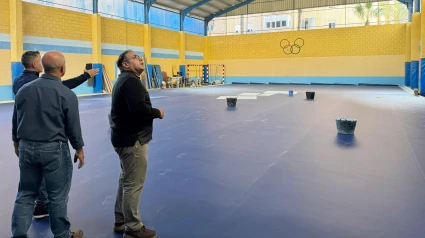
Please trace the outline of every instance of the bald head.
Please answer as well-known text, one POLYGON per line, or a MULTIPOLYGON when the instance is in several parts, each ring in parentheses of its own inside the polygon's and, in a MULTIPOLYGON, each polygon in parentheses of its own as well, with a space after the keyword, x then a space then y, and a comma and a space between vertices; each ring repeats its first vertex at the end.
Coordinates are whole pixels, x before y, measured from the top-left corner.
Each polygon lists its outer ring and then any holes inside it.
POLYGON ((56 74, 60 74, 62 77, 65 72, 65 66, 64 68, 65 62, 65 58, 63 54, 57 51, 50 51, 45 53, 42 57, 41 62, 44 69, 45 73, 56 74))

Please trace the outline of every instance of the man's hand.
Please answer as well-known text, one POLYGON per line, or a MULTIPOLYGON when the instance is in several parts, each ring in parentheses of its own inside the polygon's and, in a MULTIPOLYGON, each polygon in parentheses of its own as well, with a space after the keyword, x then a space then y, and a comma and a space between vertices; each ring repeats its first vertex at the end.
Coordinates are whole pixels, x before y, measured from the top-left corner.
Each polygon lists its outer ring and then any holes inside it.
POLYGON ((83 148, 76 150, 76 152, 74 158, 74 163, 78 162, 76 161, 79 160, 80 162, 78 166, 78 169, 82 168, 84 165, 84 153, 83 148))
POLYGON ((160 112, 160 117, 158 118, 163 119, 164 117, 164 113, 163 109, 159 108, 158 109, 160 112))
POLYGON ((89 70, 85 69, 84 72, 87 72, 91 77, 92 78, 98 74, 99 70, 100 69, 91 69, 89 70))
POLYGON ((19 156, 19 143, 14 142, 14 145, 15 153, 17 156, 18 158, 19 156))

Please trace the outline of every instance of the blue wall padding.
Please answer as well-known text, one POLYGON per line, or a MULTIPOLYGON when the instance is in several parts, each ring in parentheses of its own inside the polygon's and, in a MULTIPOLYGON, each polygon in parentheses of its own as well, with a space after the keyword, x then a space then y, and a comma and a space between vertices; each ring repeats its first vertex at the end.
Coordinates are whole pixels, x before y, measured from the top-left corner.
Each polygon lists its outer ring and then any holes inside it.
POLYGON ((423 57, 421 60, 421 70, 420 74, 421 74, 420 78, 419 89, 421 95, 425 94, 425 60, 423 57))
POLYGON ((412 61, 411 64, 411 75, 410 85, 412 89, 417 89, 418 87, 419 68, 419 61, 412 61))
POLYGON ((99 69, 99 73, 94 77, 94 80, 93 93, 102 93, 103 87, 103 81, 102 66, 103 68, 102 64, 93 64, 93 69, 99 69))
MULTIPOLYGON (((20 62, 11 62, 12 79, 12 83, 13 82, 15 78, 16 78, 23 73, 24 69, 24 67, 22 63, 20 62)), ((16 98, 15 97, 15 96, 12 91, 12 99, 16 98)))
POLYGON ((179 69, 182 74, 182 77, 186 77, 186 65, 180 65, 179 69))
POLYGON ((411 62, 405 62, 405 86, 410 86, 410 79, 411 81, 410 76, 411 66, 411 62))

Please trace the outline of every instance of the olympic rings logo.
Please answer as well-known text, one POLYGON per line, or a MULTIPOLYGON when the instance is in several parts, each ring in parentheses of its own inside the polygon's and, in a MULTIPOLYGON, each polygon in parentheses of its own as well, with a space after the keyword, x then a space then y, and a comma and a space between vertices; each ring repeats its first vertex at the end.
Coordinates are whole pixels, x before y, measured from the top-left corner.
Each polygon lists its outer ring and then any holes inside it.
POLYGON ((295 54, 299 54, 301 50, 301 49, 304 45, 304 40, 301 38, 297 38, 294 42, 294 43, 295 44, 291 45, 289 40, 287 39, 282 39, 280 42, 280 46, 283 50, 283 51, 286 55, 295 54))

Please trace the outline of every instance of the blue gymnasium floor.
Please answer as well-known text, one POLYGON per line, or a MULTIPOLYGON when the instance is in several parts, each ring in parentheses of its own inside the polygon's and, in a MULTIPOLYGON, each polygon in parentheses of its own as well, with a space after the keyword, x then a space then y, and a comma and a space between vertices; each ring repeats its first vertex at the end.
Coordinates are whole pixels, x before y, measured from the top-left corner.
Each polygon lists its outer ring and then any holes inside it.
MULTIPOLYGON (((413 238, 425 236, 425 98, 410 95, 398 87, 332 86, 229 85, 196 89, 175 89, 150 91, 154 106, 165 108, 165 120, 155 120, 154 139, 150 144, 148 174, 140 206, 142 218, 147 226, 156 230, 159 238, 292 237, 326 238, 335 237, 406 237, 413 238), (290 87, 299 93, 291 98, 284 94, 250 100, 238 100, 237 110, 227 110, 226 102, 215 98, 222 96, 278 90, 288 90, 290 87), (337 136, 335 117, 352 116, 359 120, 354 138, 337 136), (305 101, 306 90, 316 90, 316 101, 305 101)), ((119 161, 110 143, 107 115, 110 107, 110 96, 80 97, 80 107, 83 133, 85 141, 86 165, 80 171, 75 168, 69 203, 69 216, 73 228, 83 228, 86 237, 101 238, 123 237, 111 231, 114 221, 113 210, 119 174, 119 161)), ((10 237, 10 219, 19 178, 18 161, 14 154, 11 139, 11 104, 0 105, 1 149, 0 164, 0 237, 10 237)), ((52 237, 48 219, 33 222, 29 232, 30 237, 52 237)))

